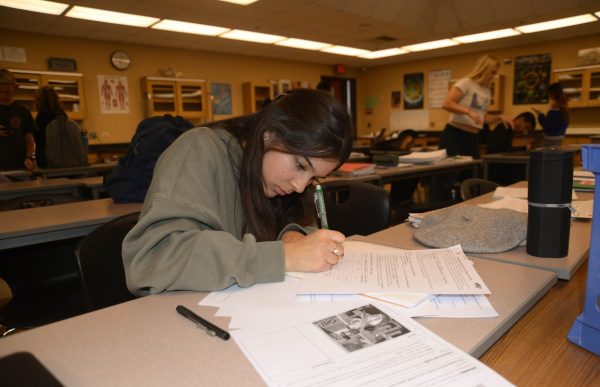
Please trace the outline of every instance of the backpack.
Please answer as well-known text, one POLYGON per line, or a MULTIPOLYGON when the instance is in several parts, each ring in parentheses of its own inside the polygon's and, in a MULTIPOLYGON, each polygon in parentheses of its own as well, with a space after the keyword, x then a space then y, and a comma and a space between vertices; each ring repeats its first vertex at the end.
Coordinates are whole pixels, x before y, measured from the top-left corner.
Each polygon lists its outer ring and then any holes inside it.
POLYGON ((79 126, 76 122, 62 115, 57 117, 48 124, 46 128, 46 159, 48 167, 69 167, 82 166, 87 164, 87 156, 85 152, 82 140, 82 132, 79 126))
POLYGON ((177 139, 183 133, 194 126, 192 123, 180 116, 174 116, 167 114, 163 116, 146 118, 139 123, 124 157, 120 159, 117 165, 105 179, 104 184, 106 190, 115 203, 143 202, 150 184, 156 162, 165 149, 177 139))

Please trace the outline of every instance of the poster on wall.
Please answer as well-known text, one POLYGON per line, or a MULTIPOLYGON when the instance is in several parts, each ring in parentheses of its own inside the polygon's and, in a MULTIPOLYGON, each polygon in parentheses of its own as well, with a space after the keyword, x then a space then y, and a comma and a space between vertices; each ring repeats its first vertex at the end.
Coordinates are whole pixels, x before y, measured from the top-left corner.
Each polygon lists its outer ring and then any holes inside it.
POLYGON ((540 104, 548 102, 546 90, 551 78, 551 54, 539 54, 516 57, 515 62, 513 101, 513 105, 524 104, 540 104))
POLYGON ((449 83, 451 76, 451 69, 444 69, 442 70, 435 70, 429 72, 428 84, 428 94, 429 108, 441 108, 444 101, 448 93, 449 83))
POLYGON ((98 81, 99 97, 101 108, 101 113, 106 114, 129 114, 129 107, 128 86, 127 77, 123 76, 99 75, 97 77, 98 81))
POLYGON ((424 89, 424 73, 413 73, 411 74, 404 74, 404 109, 423 109, 424 89))
POLYGON ((213 115, 227 115, 232 114, 231 85, 226 83, 211 83, 212 103, 212 111, 213 115))

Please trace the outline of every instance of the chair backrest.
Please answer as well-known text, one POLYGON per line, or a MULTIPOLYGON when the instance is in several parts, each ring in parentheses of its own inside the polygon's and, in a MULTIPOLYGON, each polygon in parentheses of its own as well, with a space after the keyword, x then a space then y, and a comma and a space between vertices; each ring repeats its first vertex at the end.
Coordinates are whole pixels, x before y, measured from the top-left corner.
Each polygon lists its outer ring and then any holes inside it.
POLYGON ((388 228, 390 219, 390 204, 389 193, 381 187, 360 181, 348 180, 337 180, 323 183, 328 222, 330 228, 341 232, 347 236, 356 235, 367 235, 388 228))
POLYGON ((461 192, 461 196, 462 200, 467 200, 484 194, 495 190, 499 185, 492 181, 484 179, 478 178, 470 178, 463 181, 460 188, 461 192))
POLYGON ((78 263, 84 297, 87 306, 90 311, 106 307, 131 300, 135 298, 127 289, 122 257, 122 242, 125 236, 136 223, 139 217, 138 212, 116 218, 92 231, 81 240, 76 248, 75 253, 78 263))

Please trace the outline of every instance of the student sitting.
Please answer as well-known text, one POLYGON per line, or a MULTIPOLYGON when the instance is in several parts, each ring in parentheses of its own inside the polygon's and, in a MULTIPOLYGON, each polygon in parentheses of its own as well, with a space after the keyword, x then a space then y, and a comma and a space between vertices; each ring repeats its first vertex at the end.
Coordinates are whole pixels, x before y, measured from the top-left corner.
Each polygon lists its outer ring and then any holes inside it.
POLYGON ((515 117, 513 120, 514 129, 506 126, 503 122, 499 123, 493 130, 488 132, 487 137, 487 154, 499 153, 523 150, 527 150, 525 146, 521 147, 517 147, 513 146, 513 138, 515 133, 525 135, 534 129, 536 125, 536 120, 534 115, 529 112, 523 112, 515 117))

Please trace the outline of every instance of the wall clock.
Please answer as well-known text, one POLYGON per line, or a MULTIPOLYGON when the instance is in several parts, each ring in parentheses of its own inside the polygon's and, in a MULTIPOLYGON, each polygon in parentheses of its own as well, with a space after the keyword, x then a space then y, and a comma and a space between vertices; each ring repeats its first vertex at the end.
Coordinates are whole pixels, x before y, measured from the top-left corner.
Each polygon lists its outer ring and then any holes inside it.
POLYGON ((126 53, 122 51, 116 51, 111 54, 110 59, 111 64, 118 70, 126 70, 130 65, 131 61, 127 53, 126 53))

